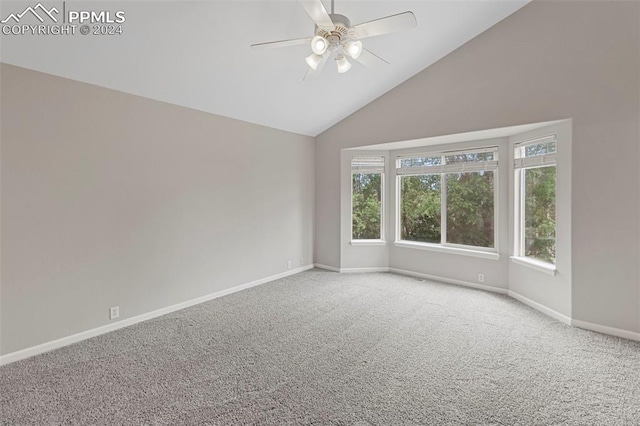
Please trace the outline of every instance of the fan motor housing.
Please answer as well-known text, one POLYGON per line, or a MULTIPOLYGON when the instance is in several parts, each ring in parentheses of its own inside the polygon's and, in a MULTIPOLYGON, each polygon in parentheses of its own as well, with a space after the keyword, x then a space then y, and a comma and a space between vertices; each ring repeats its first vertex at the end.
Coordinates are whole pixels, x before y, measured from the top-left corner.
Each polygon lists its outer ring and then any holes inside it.
POLYGON ((334 45, 338 44, 349 36, 349 28, 351 27, 350 20, 346 16, 338 14, 329 14, 329 18, 330 17, 335 27, 332 31, 327 31, 321 28, 316 25, 315 30, 315 34, 321 36, 327 40, 330 44, 334 45))

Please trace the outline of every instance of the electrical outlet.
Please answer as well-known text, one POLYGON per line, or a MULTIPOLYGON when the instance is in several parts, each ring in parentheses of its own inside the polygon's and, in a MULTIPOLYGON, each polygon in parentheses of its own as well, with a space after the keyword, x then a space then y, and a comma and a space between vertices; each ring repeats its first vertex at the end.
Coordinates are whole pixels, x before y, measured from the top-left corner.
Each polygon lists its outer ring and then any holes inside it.
POLYGON ((119 317, 119 306, 114 306, 109 309, 110 318, 111 320, 115 319, 119 317))
POLYGON ((485 281, 485 277, 484 274, 478 274, 478 281, 482 283, 485 281))
POLYGON ((292 262, 290 259, 287 263, 288 270, 289 269, 293 268, 292 267, 292 262))

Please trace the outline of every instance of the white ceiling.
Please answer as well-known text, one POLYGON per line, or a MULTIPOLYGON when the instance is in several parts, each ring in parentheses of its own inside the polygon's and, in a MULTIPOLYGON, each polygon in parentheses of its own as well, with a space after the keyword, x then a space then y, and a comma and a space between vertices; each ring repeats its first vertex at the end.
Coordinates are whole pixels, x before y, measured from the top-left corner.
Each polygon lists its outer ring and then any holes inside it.
MULTIPOLYGON (((366 1, 362 0, 336 0, 335 11, 348 17, 355 24, 408 10, 415 12, 418 23, 417 29, 363 40, 364 47, 388 60, 391 65, 369 70, 356 62, 347 74, 339 74, 330 62, 317 80, 303 83, 308 45, 254 52, 248 45, 260 42, 312 36, 313 24, 301 5, 294 1, 181 1, 155 1, 119 2, 79 1, 67 2, 66 6, 86 10, 125 10, 126 18, 121 36, 74 35, 70 36, 0 36, 0 61, 7 63, 162 101, 297 133, 315 136, 412 76, 522 7, 531 0, 366 1)), ((2 1, 0 12, 3 20, 10 12, 19 12, 30 3, 2 1)), ((44 6, 61 6, 62 1, 43 1, 44 6)), ((324 0, 328 10, 331 2, 324 0)))

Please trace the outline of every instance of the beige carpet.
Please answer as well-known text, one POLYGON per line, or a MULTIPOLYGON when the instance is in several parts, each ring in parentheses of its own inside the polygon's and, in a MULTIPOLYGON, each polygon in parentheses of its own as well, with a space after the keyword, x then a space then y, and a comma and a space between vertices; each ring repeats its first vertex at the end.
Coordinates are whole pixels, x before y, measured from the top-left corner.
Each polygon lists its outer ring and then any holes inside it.
POLYGON ((168 315, 27 360, 0 367, 0 424, 138 425, 143 424, 266 424, 405 425, 640 425, 640 343, 572 328, 545 316, 505 296, 390 274, 342 274, 313 270, 168 315))

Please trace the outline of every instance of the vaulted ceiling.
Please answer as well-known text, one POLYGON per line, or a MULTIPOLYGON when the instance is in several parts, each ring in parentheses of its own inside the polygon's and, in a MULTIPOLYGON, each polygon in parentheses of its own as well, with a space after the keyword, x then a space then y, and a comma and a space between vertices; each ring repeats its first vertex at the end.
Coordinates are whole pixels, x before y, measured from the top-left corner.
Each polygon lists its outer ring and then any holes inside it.
MULTIPOLYGON (((260 42, 312 36, 314 25, 301 5, 295 1, 240 1, 180 1, 98 2, 43 2, 46 6, 70 7, 81 3, 83 9, 127 12, 121 35, 0 35, 0 61, 7 63, 199 110, 297 133, 315 136, 430 65, 525 5, 529 0, 366 1, 340 0, 335 1, 335 12, 346 16, 355 24, 410 10, 415 14, 419 25, 411 30, 362 40, 365 47, 391 63, 371 69, 355 63, 348 73, 338 74, 334 65, 328 63, 318 79, 306 82, 302 80, 307 68, 304 58, 310 53, 308 45, 254 52, 249 46, 260 42)), ((8 14, 24 10, 26 2, 3 2, 0 13, 3 20, 8 14)), ((330 1, 324 3, 330 10, 330 1)))

